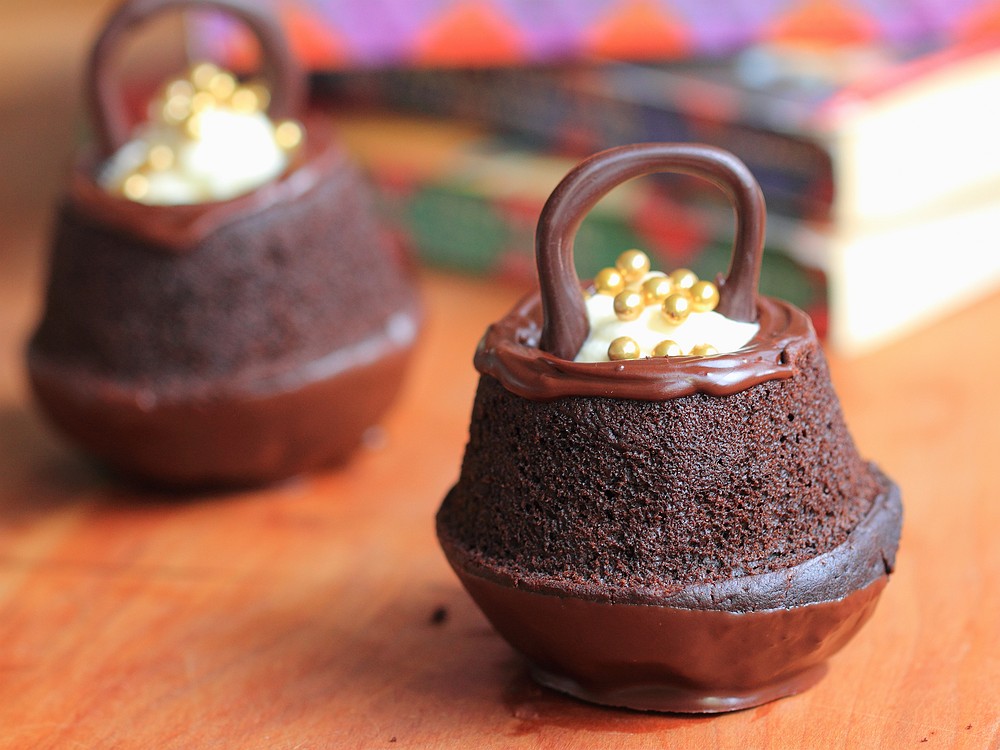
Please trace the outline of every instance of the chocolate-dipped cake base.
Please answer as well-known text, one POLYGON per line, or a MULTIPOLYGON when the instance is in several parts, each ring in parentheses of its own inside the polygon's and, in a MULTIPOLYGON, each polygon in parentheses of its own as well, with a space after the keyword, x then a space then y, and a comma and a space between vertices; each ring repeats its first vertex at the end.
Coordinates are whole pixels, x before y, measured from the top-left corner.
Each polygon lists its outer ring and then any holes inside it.
POLYGON ((357 446, 367 428, 378 421, 398 393, 415 342, 419 317, 415 306, 388 319, 384 327, 359 343, 288 371, 259 378, 221 379, 174 388, 166 393, 139 382, 123 383, 64 366, 35 351, 29 353, 31 381, 38 400, 44 404, 51 419, 69 436, 96 457, 125 474, 171 486, 248 486, 282 479, 340 462, 357 446))
POLYGON ((439 522, 438 534, 447 557, 462 584, 499 633, 528 660, 533 677, 544 685, 590 702, 633 709, 691 713, 714 713, 748 708, 806 690, 823 676, 827 659, 841 648, 870 617, 893 564, 901 523, 899 488, 879 474, 882 491, 868 513, 839 547, 786 570, 732 578, 718 583, 695 583, 664 593, 656 605, 614 602, 609 591, 594 587, 588 596, 559 578, 519 580, 505 571, 486 566, 439 522))
MULTIPOLYGON (((538 336, 537 298, 530 298, 489 331, 475 359, 482 374, 460 478, 440 507, 437 529, 442 548, 466 589, 503 637, 528 660, 538 682, 589 701, 644 710, 708 713, 742 709, 804 690, 822 676, 826 659, 842 647, 870 616, 894 562, 901 524, 899 489, 875 467, 859 458, 831 384, 824 355, 803 313, 775 300, 761 300, 762 318, 773 322, 737 355, 759 369, 772 368, 768 379, 744 390, 714 380, 710 365, 692 371, 720 393, 712 396, 691 387, 692 377, 654 383, 689 391, 665 400, 555 395, 557 369, 590 378, 590 370, 558 359, 524 368, 518 349, 529 349, 538 336)), ((619 391, 639 390, 634 381, 623 379, 619 391)))

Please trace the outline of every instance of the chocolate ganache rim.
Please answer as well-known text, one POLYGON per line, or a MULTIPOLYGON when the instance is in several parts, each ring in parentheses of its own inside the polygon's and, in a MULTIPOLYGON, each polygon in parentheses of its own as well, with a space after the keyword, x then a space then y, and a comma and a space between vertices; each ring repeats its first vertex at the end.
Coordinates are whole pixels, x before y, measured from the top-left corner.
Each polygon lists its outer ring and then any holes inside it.
POLYGON ((148 205, 111 193, 97 183, 96 177, 102 164, 95 150, 85 151, 78 160, 73 172, 66 200, 70 208, 88 222, 147 244, 150 248, 180 254, 194 250, 201 241, 222 228, 281 204, 290 204, 317 186, 324 177, 336 169, 349 169, 348 157, 333 137, 330 124, 323 119, 315 116, 304 120, 306 135, 303 150, 281 175, 252 190, 229 199, 182 205, 148 205))
POLYGON ((501 320, 491 325, 477 347, 473 363, 479 372, 494 377, 510 392, 530 400, 543 401, 572 396, 603 397, 652 401, 666 400, 699 393, 715 396, 731 395, 767 381, 792 377, 795 372, 795 352, 802 345, 817 338, 811 322, 805 313, 789 303, 775 298, 759 297, 757 303, 759 330, 747 344, 736 351, 704 357, 664 357, 604 362, 578 362, 560 358, 539 348, 542 330, 542 308, 540 295, 536 292, 525 297, 501 320))
MULTIPOLYGON (((687 584, 673 583, 639 586, 617 587, 601 582, 573 581, 548 575, 519 575, 495 567, 451 536, 439 515, 437 527, 438 536, 450 564, 464 572, 507 587, 539 594, 615 604, 662 606, 678 609, 723 611, 735 613, 758 612, 839 600, 893 572, 902 524, 902 508, 899 488, 874 464, 868 464, 881 488, 868 511, 839 546, 788 568, 765 573, 736 576, 722 581, 687 584)), ((450 492, 460 491, 457 485, 450 492)))

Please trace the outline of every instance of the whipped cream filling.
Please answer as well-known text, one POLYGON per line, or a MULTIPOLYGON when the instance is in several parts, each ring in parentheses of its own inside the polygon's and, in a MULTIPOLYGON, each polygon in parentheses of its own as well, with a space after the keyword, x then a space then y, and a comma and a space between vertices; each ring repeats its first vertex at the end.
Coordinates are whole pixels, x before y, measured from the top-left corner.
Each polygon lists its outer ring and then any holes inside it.
POLYGON ((615 313, 613 295, 594 293, 586 301, 590 332, 574 360, 578 362, 610 362, 608 352, 611 341, 626 335, 639 345, 642 357, 651 357, 657 344, 665 340, 675 341, 685 353, 702 344, 709 343, 720 353, 732 352, 746 345, 759 331, 759 324, 731 320, 716 312, 691 312, 682 323, 674 325, 662 314, 660 305, 648 305, 635 320, 622 320, 615 313))
POLYGON ((216 108, 199 113, 198 138, 190 138, 178 128, 159 122, 148 123, 137 129, 135 137, 119 149, 108 161, 98 178, 99 183, 108 191, 116 191, 147 162, 155 147, 165 147, 170 155, 168 165, 163 168, 143 172, 144 190, 132 199, 154 205, 177 205, 229 199, 250 191, 279 176, 288 167, 290 154, 276 142, 274 125, 264 112, 245 112, 216 108))

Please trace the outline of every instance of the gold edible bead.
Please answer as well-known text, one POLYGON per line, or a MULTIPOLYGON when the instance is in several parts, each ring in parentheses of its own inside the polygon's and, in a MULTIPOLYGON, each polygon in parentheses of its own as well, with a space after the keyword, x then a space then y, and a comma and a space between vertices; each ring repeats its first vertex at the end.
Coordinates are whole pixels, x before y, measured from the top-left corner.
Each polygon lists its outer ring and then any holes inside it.
POLYGON ((703 343, 693 347, 690 353, 693 356, 711 356, 719 353, 717 349, 712 345, 707 343, 703 343))
POLYGON ((640 355, 640 348, 637 342, 629 336, 622 336, 611 341, 608 350, 608 358, 613 361, 637 359, 640 355))
POLYGON ((714 310, 719 302, 719 292, 715 284, 709 281, 698 281, 690 288, 690 292, 692 299, 692 304, 694 312, 708 312, 714 310))
POLYGON ((137 173, 133 173, 126 178, 122 185, 122 194, 127 198, 134 201, 143 199, 148 193, 149 189, 149 181, 145 175, 137 173))
POLYGON ((163 121, 169 124, 178 124, 184 121, 191 113, 191 100, 188 96, 177 95, 169 98, 163 103, 161 113, 163 121))
POLYGON ((643 252, 636 249, 630 249, 620 254, 616 260, 615 266, 625 279, 627 283, 636 282, 640 280, 650 269, 650 258, 643 252))
POLYGON ((303 139, 303 133, 302 128, 298 123, 291 120, 286 120, 279 123, 276 127, 274 132, 275 140, 280 148, 287 150, 293 149, 299 146, 303 139))
POLYGON ((664 340, 659 342, 653 350, 653 357, 667 357, 682 356, 684 353, 682 349, 678 343, 672 340, 664 340))
POLYGON ((164 98, 168 100, 174 97, 181 97, 189 99, 194 95, 195 89, 192 83, 185 79, 176 79, 167 84, 164 90, 164 98))
POLYGON ((690 295, 684 292, 674 292, 665 299, 662 304, 662 311, 668 322, 674 325, 678 325, 684 322, 692 310, 692 304, 690 295))
POLYGON ((673 270, 669 275, 675 289, 690 289, 698 280, 697 275, 691 270, 684 268, 673 270))
POLYGON ((646 279, 642 284, 641 288, 645 303, 649 305, 660 303, 673 291, 673 285, 669 278, 665 275, 657 275, 646 279))
POLYGON ((616 268, 605 268, 598 272, 594 279, 595 290, 601 294, 612 295, 616 295, 624 289, 625 283, 625 279, 616 268))
POLYGON ((261 111, 260 101, 256 92, 252 89, 248 87, 239 87, 233 94, 230 100, 230 103, 233 109, 240 113, 249 114, 261 111))
POLYGON ((157 171, 163 171, 169 169, 174 165, 175 157, 173 150, 169 146, 162 144, 158 144, 150 147, 147 157, 147 163, 152 170, 157 171))
POLYGON ((236 90, 237 86, 237 82, 232 74, 222 71, 211 77, 208 83, 207 89, 217 100, 224 101, 228 100, 236 90))
POLYGON ((264 84, 258 83, 252 83, 245 87, 257 96, 258 106, 261 111, 266 111, 269 107, 271 98, 269 89, 264 84))
POLYGON ((203 62, 195 64, 190 70, 188 77, 197 89, 203 91, 207 91, 214 76, 221 72, 218 66, 209 62, 203 62))
POLYGON ((216 106, 217 101, 214 95, 207 91, 198 91, 191 99, 190 104, 190 108, 193 113, 200 113, 216 106))
POLYGON ((637 319, 643 311, 644 305, 643 295, 640 292, 631 290, 624 290, 615 296, 613 303, 614 310, 617 317, 621 320, 629 321, 637 319))
POLYGON ((199 140, 202 134, 202 122, 200 114, 194 114, 185 120, 184 125, 185 132, 190 139, 199 140))

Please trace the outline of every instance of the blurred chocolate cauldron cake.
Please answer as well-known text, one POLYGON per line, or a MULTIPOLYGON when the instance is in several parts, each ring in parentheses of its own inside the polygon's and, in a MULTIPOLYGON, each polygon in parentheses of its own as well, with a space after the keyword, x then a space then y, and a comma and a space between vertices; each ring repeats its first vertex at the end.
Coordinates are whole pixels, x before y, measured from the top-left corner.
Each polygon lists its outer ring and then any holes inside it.
POLYGON ((784 301, 757 296, 765 222, 763 196, 745 166, 729 153, 698 145, 643 144, 604 151, 575 168, 556 189, 541 213, 536 248, 541 289, 488 329, 474 357, 480 376, 460 478, 446 497, 436 518, 439 541, 462 583, 500 634, 525 656, 536 680, 591 702, 649 710, 715 712, 744 708, 804 690, 823 676, 826 659, 844 645, 872 613, 893 566, 902 521, 899 490, 876 466, 861 459, 845 424, 814 329, 804 313, 784 301), (691 271, 651 272, 647 255, 629 250, 582 289, 573 267, 573 238, 585 214, 618 183, 655 171, 675 171, 705 178, 723 190, 736 207, 737 229, 731 269, 715 283, 699 280, 691 271))
POLYGON ((229 0, 138 0, 124 3, 111 17, 94 46, 87 69, 87 90, 97 143, 79 158, 57 217, 44 311, 27 353, 30 377, 37 400, 56 426, 86 451, 124 473, 162 484, 183 486, 248 485, 276 480, 343 460, 395 398, 419 328, 419 304, 408 272, 380 235, 367 186, 321 118, 303 118, 305 83, 275 19, 259 4, 229 0), (265 83, 246 82, 210 63, 200 63, 165 85, 149 105, 148 119, 133 127, 114 76, 113 54, 122 37, 154 15, 176 8, 215 9, 242 21, 260 41, 265 83))

